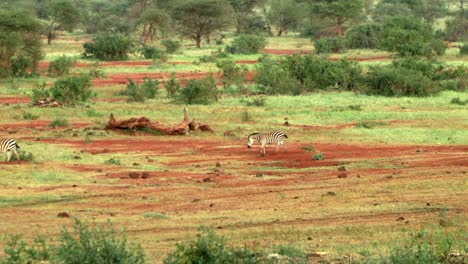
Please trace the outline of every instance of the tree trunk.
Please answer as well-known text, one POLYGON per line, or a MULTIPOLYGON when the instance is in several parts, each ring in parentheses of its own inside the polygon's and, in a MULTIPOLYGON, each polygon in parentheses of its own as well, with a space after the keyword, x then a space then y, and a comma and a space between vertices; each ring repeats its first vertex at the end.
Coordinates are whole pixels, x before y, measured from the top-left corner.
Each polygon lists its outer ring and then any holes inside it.
POLYGON ((143 26, 143 30, 142 35, 143 41, 146 46, 148 38, 147 35, 147 24, 144 24, 143 26))
POLYGON ((284 31, 285 29, 285 27, 283 26, 281 26, 278 31, 277 36, 280 37, 284 31))
POLYGON ((206 35, 205 36, 207 44, 211 44, 210 35, 208 34, 206 35))
POLYGON ((342 26, 343 22, 341 18, 339 18, 337 19, 336 28, 336 35, 338 36, 342 36, 343 34, 342 26))
POLYGON ((207 124, 199 123, 194 120, 190 121, 186 108, 183 109, 184 114, 184 118, 181 124, 171 127, 166 126, 156 121, 152 121, 146 117, 134 118, 129 118, 131 119, 117 121, 111 113, 110 115, 108 123, 105 129, 116 130, 128 130, 134 133, 139 129, 146 128, 159 133, 167 135, 186 135, 190 131, 203 131, 214 132, 207 124))
POLYGON ((200 35, 195 36, 194 38, 196 42, 196 46, 197 48, 201 48, 201 41, 202 39, 200 35))
POLYGON ((48 35, 47 36, 47 44, 50 45, 51 45, 51 40, 52 42, 53 35, 52 31, 49 31, 48 35))

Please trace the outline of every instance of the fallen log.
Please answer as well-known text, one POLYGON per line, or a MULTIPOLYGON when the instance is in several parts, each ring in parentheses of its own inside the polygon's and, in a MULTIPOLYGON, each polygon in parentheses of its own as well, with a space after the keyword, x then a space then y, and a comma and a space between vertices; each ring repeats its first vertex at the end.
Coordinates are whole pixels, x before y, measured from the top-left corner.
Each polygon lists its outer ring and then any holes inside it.
POLYGON ((186 108, 183 109, 184 114, 184 118, 182 122, 178 125, 170 127, 163 124, 157 121, 153 121, 146 117, 134 118, 123 120, 116 120, 112 113, 110 115, 108 124, 104 129, 113 130, 127 130, 134 134, 137 131, 144 131, 148 129, 150 133, 158 133, 166 135, 185 135, 189 133, 189 131, 196 131, 213 132, 209 125, 201 123, 199 123, 194 120, 190 121, 186 108))

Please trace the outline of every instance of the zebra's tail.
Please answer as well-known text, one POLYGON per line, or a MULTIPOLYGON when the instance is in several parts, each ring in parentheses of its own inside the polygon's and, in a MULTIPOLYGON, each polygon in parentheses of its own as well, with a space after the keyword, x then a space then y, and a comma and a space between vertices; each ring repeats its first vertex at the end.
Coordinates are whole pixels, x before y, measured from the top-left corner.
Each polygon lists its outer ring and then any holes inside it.
POLYGON ((285 133, 284 136, 285 138, 289 138, 288 137, 285 133))
POLYGON ((18 148, 19 150, 20 146, 16 143, 15 142, 16 148, 18 148))

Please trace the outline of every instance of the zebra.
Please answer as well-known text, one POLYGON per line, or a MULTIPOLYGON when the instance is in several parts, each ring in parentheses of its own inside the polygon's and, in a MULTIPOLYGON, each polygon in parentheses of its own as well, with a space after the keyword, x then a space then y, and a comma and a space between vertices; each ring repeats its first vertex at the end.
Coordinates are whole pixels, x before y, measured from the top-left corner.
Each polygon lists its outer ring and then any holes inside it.
POLYGON ((279 148, 280 144, 282 147, 284 152, 286 152, 285 143, 284 145, 283 138, 288 138, 288 137, 284 132, 280 131, 274 131, 276 132, 268 133, 255 133, 251 134, 248 136, 248 140, 247 147, 251 148, 256 139, 261 145, 261 152, 262 156, 265 156, 265 145, 270 144, 276 143, 277 144, 276 151, 277 152, 279 148))
POLYGON ((2 153, 6 152, 7 154, 7 158, 6 162, 9 162, 11 157, 12 152, 14 153, 19 163, 20 159, 17 150, 18 149, 20 148, 16 141, 12 139, 3 139, 5 140, 0 140, 0 153, 2 153))

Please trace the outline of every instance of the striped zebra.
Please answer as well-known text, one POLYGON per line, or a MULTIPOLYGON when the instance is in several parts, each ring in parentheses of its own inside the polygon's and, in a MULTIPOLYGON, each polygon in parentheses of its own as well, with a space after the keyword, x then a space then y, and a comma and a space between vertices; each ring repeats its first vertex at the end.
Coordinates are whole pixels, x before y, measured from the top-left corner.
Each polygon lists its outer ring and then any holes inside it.
POLYGON ((20 161, 20 159, 17 150, 18 149, 20 148, 16 141, 12 139, 3 139, 5 140, 0 140, 0 153, 2 153, 6 152, 7 154, 7 160, 5 161, 9 162, 11 157, 11 154, 14 153, 18 161, 20 161))
POLYGON ((278 151, 280 144, 283 148, 283 151, 286 152, 286 150, 285 145, 283 140, 284 138, 288 138, 286 134, 284 132, 280 131, 274 131, 276 132, 268 133, 255 133, 251 134, 248 136, 248 140, 247 147, 251 148, 254 142, 257 141, 261 144, 261 153, 263 157, 265 154, 265 147, 267 144, 271 144, 276 143, 277 147, 276 148, 276 152, 278 151))

